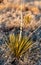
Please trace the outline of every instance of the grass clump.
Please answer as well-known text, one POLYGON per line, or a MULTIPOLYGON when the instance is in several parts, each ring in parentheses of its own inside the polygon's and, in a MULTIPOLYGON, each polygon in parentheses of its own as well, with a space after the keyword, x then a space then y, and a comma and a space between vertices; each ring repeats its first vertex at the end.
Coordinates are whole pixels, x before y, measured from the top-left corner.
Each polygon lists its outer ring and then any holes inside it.
POLYGON ((16 58, 20 58, 24 53, 26 53, 29 48, 31 48, 32 44, 32 41, 30 39, 29 42, 27 37, 22 37, 20 41, 19 40, 19 35, 16 35, 16 36, 12 34, 9 36, 9 40, 8 44, 9 48, 11 51, 12 53, 13 51, 13 53, 16 58))
POLYGON ((25 15, 24 18, 24 22, 28 24, 29 23, 31 22, 32 16, 30 15, 25 15))

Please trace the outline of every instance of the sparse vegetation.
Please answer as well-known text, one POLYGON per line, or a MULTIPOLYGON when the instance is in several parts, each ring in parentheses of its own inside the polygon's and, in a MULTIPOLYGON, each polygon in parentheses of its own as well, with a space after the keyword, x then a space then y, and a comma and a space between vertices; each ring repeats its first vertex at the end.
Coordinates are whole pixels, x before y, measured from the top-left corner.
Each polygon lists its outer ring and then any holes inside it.
POLYGON ((31 22, 32 16, 27 14, 27 15, 24 16, 24 22, 28 24, 29 23, 31 22))
POLYGON ((22 37, 20 41, 19 40, 19 34, 18 36, 14 36, 13 34, 9 36, 9 41, 8 45, 10 50, 12 51, 10 52, 14 52, 13 53, 16 58, 20 58, 30 47, 31 49, 32 43, 32 41, 30 39, 29 42, 27 37, 22 37))
POLYGON ((41 59, 40 60, 41 56, 41 1, 39 0, 36 1, 36 0, 31 1, 33 0, 16 0, 18 1, 14 0, 0 0, 0 65, 38 65, 36 64, 40 65, 41 59), (27 37, 28 35, 29 37, 30 38, 27 37))

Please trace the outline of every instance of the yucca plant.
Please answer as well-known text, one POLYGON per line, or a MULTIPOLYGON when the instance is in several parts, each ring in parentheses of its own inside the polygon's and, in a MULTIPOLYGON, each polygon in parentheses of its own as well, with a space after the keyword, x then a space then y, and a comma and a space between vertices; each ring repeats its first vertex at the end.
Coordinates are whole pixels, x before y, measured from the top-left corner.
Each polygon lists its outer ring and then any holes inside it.
POLYGON ((26 53, 29 48, 31 48, 32 44, 32 41, 28 39, 30 38, 25 37, 21 37, 20 42, 19 39, 19 35, 16 35, 16 36, 12 34, 9 36, 9 39, 8 46, 11 51, 12 53, 13 51, 14 56, 18 59, 25 53, 26 53))

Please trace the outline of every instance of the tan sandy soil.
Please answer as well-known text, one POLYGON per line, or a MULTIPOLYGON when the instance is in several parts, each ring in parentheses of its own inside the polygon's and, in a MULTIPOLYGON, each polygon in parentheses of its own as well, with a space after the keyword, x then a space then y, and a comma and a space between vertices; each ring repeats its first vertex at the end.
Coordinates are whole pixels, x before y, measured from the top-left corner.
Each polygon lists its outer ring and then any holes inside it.
MULTIPOLYGON (((40 11, 38 7, 29 5, 30 4, 23 4, 21 5, 13 3, 7 2, 7 0, 2 1, 5 3, 3 5, 1 2, 0 6, 0 10, 2 10, 8 8, 14 9, 18 11, 17 12, 20 11, 20 12, 23 11, 23 12, 30 11, 34 14, 35 14, 35 15, 40 13, 40 11)), ((15 27, 19 27, 21 22, 20 23, 20 19, 17 20, 17 18, 15 22, 14 19, 11 21, 6 23, 6 27, 10 28, 15 27)), ((28 24, 23 21, 23 28, 31 27, 30 26, 30 24, 28 24)), ((2 16, 0 14, 0 25, 3 21, 2 20, 2 16)), ((3 16, 5 20, 5 17, 9 14, 3 16)), ((12 15, 14 16, 13 12, 12 15)), ((34 26, 37 24, 35 23, 34 22, 35 25, 34 26)), ((40 3, 41 5, 41 2, 39 2, 40 3)), ((37 1, 37 3, 38 3, 38 2, 37 1)), ((25 14, 24 15, 25 17, 25 14)), ((31 25, 32 27, 32 24, 31 25)), ((16 13, 16 12, 15 12, 15 13, 16 13)))

